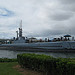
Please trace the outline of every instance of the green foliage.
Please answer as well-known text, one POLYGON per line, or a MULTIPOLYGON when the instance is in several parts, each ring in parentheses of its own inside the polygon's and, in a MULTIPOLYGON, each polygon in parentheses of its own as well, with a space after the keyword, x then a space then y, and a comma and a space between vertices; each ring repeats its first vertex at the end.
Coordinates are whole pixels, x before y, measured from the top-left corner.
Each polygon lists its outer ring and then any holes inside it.
POLYGON ((18 62, 23 68, 27 68, 35 70, 44 72, 45 73, 47 74, 45 75, 75 75, 75 60, 74 62, 75 59, 65 58, 54 58, 50 56, 45 55, 41 54, 43 55, 36 54, 32 54, 26 53, 24 54, 18 54, 17 56, 18 62))
POLYGON ((0 62, 17 62, 17 59, 12 59, 4 58, 0 58, 0 62))

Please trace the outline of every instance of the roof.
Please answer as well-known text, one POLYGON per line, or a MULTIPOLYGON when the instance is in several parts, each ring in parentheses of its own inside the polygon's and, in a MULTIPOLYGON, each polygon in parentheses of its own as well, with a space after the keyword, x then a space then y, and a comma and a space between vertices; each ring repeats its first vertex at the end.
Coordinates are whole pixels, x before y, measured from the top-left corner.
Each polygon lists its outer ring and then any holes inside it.
POLYGON ((71 35, 67 35, 69 34, 65 35, 63 36, 65 37, 71 37, 71 35))

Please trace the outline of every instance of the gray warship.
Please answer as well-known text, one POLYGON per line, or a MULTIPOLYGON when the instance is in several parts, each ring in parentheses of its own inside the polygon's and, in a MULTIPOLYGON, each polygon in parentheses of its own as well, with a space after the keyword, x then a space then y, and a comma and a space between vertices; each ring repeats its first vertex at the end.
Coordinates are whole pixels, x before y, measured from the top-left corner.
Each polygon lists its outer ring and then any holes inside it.
MULTIPOLYGON (((16 31, 17 35, 16 41, 15 39, 11 44, 0 44, 0 49, 3 50, 16 50, 14 51, 18 50, 22 51, 25 50, 23 51, 28 51, 31 52, 29 51, 38 52, 75 52, 75 41, 74 40, 70 40, 64 41, 63 40, 59 41, 55 41, 43 42, 27 42, 28 40, 28 38, 23 37, 22 34, 22 21, 21 21, 19 29, 19 33, 18 31, 16 31)), ((67 36, 69 36, 68 34, 67 36)))

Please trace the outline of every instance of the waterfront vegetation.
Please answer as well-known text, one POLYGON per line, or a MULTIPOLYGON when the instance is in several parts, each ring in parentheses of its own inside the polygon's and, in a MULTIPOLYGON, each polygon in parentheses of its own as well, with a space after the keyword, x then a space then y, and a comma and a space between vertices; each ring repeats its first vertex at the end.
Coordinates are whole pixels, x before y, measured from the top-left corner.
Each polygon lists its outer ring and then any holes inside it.
POLYGON ((21 66, 21 67, 30 69, 36 71, 41 71, 42 72, 46 75, 75 75, 75 58, 54 58, 50 56, 45 55, 33 54, 25 53, 27 54, 18 54, 17 56, 18 62, 21 66))
POLYGON ((15 58, 11 59, 5 58, 0 58, 0 62, 17 62, 17 59, 13 59, 15 58))
POLYGON ((43 55, 35 54, 23 53, 25 54, 19 54, 17 55, 17 59, 12 59, 4 58, 0 58, 0 75, 75 75, 75 58, 55 58, 51 56, 44 55, 42 54, 43 55))
POLYGON ((21 68, 17 61, 17 59, 12 59, 4 58, 0 58, 0 75, 44 75, 40 72, 37 72, 32 70, 26 69, 21 68))

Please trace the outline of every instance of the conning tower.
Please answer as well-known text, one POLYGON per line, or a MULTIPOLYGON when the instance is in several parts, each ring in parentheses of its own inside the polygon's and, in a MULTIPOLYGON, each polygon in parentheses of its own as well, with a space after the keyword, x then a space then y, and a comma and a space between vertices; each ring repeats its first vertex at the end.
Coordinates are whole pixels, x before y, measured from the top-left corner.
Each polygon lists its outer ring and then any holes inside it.
POLYGON ((13 41, 15 42, 13 43, 25 43, 25 37, 22 36, 22 19, 20 23, 19 31, 16 31, 17 35, 17 39, 13 41))
POLYGON ((19 37, 22 37, 22 19, 20 23, 19 33, 19 37))

